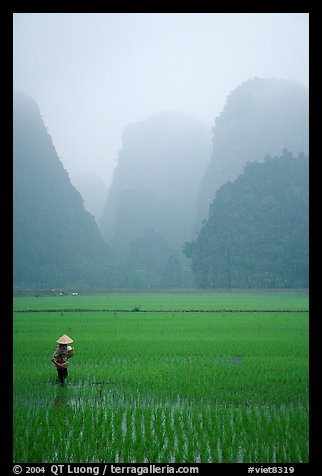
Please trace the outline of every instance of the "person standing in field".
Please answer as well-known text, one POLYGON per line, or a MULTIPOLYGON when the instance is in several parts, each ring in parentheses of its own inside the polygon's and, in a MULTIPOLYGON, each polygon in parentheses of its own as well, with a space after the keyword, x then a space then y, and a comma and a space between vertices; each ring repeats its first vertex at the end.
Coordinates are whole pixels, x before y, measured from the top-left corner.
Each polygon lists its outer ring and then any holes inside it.
POLYGON ((58 345, 57 345, 54 353, 51 360, 56 366, 58 374, 58 378, 63 387, 64 383, 64 380, 67 378, 68 374, 67 368, 68 364, 68 359, 72 357, 74 352, 74 348, 68 345, 74 341, 67 335, 65 334, 56 341, 58 345))

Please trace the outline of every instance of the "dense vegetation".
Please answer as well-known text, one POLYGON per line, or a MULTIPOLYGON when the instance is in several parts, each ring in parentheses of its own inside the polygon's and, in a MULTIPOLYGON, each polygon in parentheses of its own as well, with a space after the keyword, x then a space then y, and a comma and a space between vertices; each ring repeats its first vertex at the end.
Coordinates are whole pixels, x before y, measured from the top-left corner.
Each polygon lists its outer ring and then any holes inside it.
POLYGON ((308 158, 303 155, 295 157, 284 149, 283 157, 277 158, 266 157, 263 163, 255 162, 249 163, 235 182, 228 182, 219 189, 209 211, 209 218, 204 222, 197 240, 185 245, 185 254, 191 258, 197 286, 209 288, 248 288, 308 287, 308 158))
POLYGON ((51 139, 46 129, 37 106, 33 100, 16 91, 14 95, 13 150, 13 176, 14 198, 13 203, 14 287, 45 288, 68 286, 100 286, 109 284, 111 255, 99 232, 93 216, 85 211, 81 196, 72 185, 68 175, 57 155, 51 139))

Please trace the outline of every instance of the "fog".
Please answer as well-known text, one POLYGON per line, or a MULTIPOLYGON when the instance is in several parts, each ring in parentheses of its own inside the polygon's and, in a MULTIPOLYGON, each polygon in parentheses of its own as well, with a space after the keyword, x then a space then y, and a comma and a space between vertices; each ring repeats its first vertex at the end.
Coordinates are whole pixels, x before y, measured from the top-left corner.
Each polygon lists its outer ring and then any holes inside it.
POLYGON ((14 13, 13 18, 13 73, 14 87, 33 97, 37 102, 60 159, 74 183, 84 174, 98 175, 104 182, 106 189, 110 186, 119 151, 122 146, 122 132, 127 125, 163 111, 174 110, 191 116, 202 122, 209 132, 209 142, 215 119, 222 111, 228 94, 244 81, 251 77, 280 78, 301 82, 307 88, 309 84, 308 61, 308 41, 309 17, 307 13, 134 13, 14 13))

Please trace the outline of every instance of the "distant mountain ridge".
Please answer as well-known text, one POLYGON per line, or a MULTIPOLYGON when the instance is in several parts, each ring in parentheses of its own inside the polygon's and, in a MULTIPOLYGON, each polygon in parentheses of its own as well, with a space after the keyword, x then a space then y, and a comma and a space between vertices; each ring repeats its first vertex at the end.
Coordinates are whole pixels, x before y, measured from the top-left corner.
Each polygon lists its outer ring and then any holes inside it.
POLYGON ((39 109, 35 101, 22 93, 15 90, 13 100, 13 230, 14 272, 14 286, 29 288, 72 287, 81 286, 87 287, 109 285, 109 269, 112 259, 110 251, 101 237, 93 216, 85 211, 81 196, 71 183, 68 175, 59 158, 41 117, 39 109))

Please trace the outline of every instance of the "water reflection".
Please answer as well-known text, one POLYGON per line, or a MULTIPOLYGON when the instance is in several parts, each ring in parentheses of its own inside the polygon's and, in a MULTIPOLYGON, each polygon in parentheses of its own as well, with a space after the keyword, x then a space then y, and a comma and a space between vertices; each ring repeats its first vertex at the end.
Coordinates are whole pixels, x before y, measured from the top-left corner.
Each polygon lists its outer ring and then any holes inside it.
POLYGON ((57 393, 54 400, 54 408, 57 410, 64 408, 68 405, 68 397, 67 390, 66 386, 62 387, 60 385, 57 389, 57 393))

